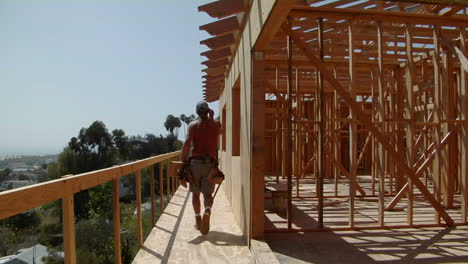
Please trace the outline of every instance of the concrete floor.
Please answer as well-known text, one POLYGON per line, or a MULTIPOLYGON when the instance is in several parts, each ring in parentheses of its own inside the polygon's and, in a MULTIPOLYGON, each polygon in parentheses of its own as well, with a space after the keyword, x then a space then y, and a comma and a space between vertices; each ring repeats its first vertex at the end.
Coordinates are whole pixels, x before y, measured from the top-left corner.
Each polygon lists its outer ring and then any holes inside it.
POLYGON ((385 264, 398 263, 468 263, 468 226, 450 228, 446 227, 428 228, 417 228, 377 230, 295 233, 274 233, 266 234, 265 239, 280 263, 296 264, 303 263, 321 263, 332 264, 355 263, 381 263, 385 264))
POLYGON ((215 200, 212 212, 211 221, 211 230, 207 235, 203 236, 199 231, 194 228, 195 219, 193 209, 191 203, 191 195, 185 188, 180 187, 175 194, 148 237, 145 242, 143 248, 138 253, 133 262, 137 264, 170 263, 249 263, 255 263, 239 228, 235 222, 233 214, 229 203, 222 188, 220 188, 215 200))

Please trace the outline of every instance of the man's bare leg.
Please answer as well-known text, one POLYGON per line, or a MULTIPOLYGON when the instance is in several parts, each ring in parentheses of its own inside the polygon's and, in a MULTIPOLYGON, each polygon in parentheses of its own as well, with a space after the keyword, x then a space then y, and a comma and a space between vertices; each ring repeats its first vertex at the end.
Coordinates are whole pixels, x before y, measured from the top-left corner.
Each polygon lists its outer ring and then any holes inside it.
POLYGON ((200 192, 192 192, 192 203, 195 215, 196 225, 196 229, 200 230, 202 221, 200 213, 201 209, 200 196, 200 192))
POLYGON ((208 211, 211 212, 211 208, 213 204, 213 198, 211 193, 203 193, 204 199, 204 208, 206 213, 206 210, 210 210, 208 211))
POLYGON ((205 235, 209 232, 210 228, 210 222, 211 208, 213 204, 213 198, 211 193, 203 193, 204 199, 204 212, 203 217, 201 230, 200 230, 203 235, 205 235))

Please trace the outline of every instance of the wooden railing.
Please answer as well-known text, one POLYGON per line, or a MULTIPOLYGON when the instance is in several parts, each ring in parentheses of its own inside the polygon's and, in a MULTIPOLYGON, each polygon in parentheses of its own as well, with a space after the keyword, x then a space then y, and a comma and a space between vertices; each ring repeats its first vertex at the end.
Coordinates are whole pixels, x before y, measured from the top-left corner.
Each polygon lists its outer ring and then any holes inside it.
POLYGON ((167 164, 166 190, 169 196, 173 194, 177 188, 177 184, 176 180, 170 181, 170 161, 176 159, 180 156, 181 151, 177 151, 152 157, 126 164, 104 169, 81 174, 77 175, 65 176, 59 179, 24 187, 0 193, 0 220, 46 204, 62 198, 63 218, 63 232, 65 259, 65 263, 76 264, 75 229, 74 202, 74 194, 83 190, 89 189, 95 186, 111 181, 113 182, 113 201, 114 243, 115 263, 121 264, 121 256, 120 219, 119 182, 121 177, 134 173, 136 176, 136 193, 137 227, 138 244, 141 249, 143 242, 142 213, 141 206, 141 170, 150 167, 151 203, 152 227, 155 223, 155 203, 154 180, 154 165, 159 163, 160 172, 159 175, 160 187, 161 211, 162 213, 164 204, 163 197, 164 190, 163 175, 164 163, 167 164))

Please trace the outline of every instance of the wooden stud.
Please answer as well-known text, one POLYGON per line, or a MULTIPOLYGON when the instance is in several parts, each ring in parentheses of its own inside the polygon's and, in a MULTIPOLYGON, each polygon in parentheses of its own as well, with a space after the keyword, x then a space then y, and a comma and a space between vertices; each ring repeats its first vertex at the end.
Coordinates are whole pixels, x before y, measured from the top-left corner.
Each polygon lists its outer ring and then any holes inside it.
MULTIPOLYGON (((292 141, 292 71, 293 49, 293 43, 292 39, 290 35, 288 35, 287 40, 288 62, 288 75, 287 98, 287 146, 286 144, 287 153, 285 157, 287 163, 286 168, 287 166, 287 188, 288 196, 287 217, 287 221, 288 229, 292 229, 292 165, 292 158, 293 160, 292 146, 293 142, 292 141)), ((292 22, 292 18, 288 17, 289 24, 293 23, 292 22)))
MULTIPOLYGON (((467 223, 468 192, 468 159, 467 155, 468 151, 468 84, 468 76, 466 70, 465 72, 461 67, 460 72, 459 97, 460 115, 460 119, 465 121, 462 124, 459 139, 460 144, 459 153, 459 162, 461 182, 461 200, 462 222, 467 223)), ((468 46, 466 42, 466 32, 464 28, 460 28, 460 48, 463 53, 468 56, 468 46)))
MULTIPOLYGON (((408 23, 405 26, 406 50, 407 60, 408 64, 406 68, 405 81, 406 79, 406 95, 405 114, 408 121, 406 131, 406 138, 405 138, 408 162, 408 166, 412 167, 415 161, 414 146, 415 127, 414 126, 414 115, 413 111, 415 103, 413 93, 413 88, 414 84, 413 77, 415 75, 414 70, 413 56, 412 45, 412 37, 408 23)), ((408 198, 407 211, 407 223, 412 226, 413 222, 413 185, 411 177, 407 177, 408 185, 407 200, 408 198)))
MULTIPOLYGON (((325 136, 324 132, 325 124, 325 96, 323 84, 323 78, 321 73, 319 70, 319 77, 318 75, 319 85, 318 102, 319 106, 318 108, 320 119, 318 130, 318 170, 318 174, 316 178, 318 182, 317 186, 318 206, 318 224, 319 228, 323 228, 323 207, 324 199, 323 194, 325 171, 325 148, 324 150, 325 136)), ((323 62, 323 19, 319 18, 318 20, 319 50, 320 55, 319 56, 320 61, 323 62)))
MULTIPOLYGON (((349 227, 353 228, 355 224, 354 222, 355 206, 356 182, 356 174, 357 166, 356 162, 357 150, 357 134, 356 113, 350 107, 349 114, 350 119, 349 130, 349 142, 350 164, 349 192, 349 227)), ((356 85, 356 81, 354 63, 353 31, 353 26, 351 22, 348 26, 349 60, 349 74, 350 78, 349 95, 354 103, 356 99, 355 93, 356 85)))

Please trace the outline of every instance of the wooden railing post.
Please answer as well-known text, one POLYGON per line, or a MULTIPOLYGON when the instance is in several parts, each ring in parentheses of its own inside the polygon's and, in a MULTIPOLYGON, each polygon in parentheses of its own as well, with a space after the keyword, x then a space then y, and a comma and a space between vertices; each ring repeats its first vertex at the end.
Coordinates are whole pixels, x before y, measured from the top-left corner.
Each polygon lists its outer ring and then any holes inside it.
POLYGON ((156 225, 155 224, 155 193, 154 189, 155 185, 154 180, 154 165, 151 165, 150 170, 150 185, 151 191, 150 189, 151 197, 151 208, 152 226, 156 225))
POLYGON ((167 198, 169 204, 170 197, 171 195, 171 191, 169 179, 169 160, 165 160, 166 166, 166 178, 167 194, 167 198))
POLYGON ((75 234, 75 230, 74 207, 74 194, 71 190, 71 186, 67 186, 70 184, 66 184, 66 192, 64 197, 62 200, 63 227, 64 239, 65 262, 65 264, 76 264, 76 255, 75 234))
POLYGON ((160 202, 160 213, 162 214, 164 207, 164 192, 163 188, 164 184, 163 179, 163 162, 159 162, 159 184, 160 202))
POLYGON ((141 200, 141 171, 137 169, 136 174, 136 196, 137 222, 137 226, 138 244, 139 248, 142 248, 143 244, 143 240, 142 223, 142 219, 141 200))
POLYGON ((119 200, 120 196, 119 187, 119 183, 120 177, 116 177, 118 178, 113 179, 113 210, 114 232, 114 246, 115 262, 116 264, 120 264, 122 263, 121 258, 121 244, 120 223, 120 205, 119 200))

